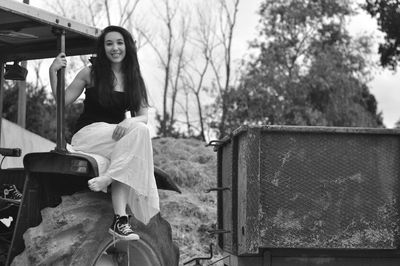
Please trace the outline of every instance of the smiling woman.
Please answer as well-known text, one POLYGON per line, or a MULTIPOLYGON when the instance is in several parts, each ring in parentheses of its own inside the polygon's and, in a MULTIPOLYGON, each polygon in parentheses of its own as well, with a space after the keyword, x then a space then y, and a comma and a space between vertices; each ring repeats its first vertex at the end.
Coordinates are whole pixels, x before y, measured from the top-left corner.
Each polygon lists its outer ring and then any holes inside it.
MULTIPOLYGON (((136 240, 140 237, 132 230, 127 213, 127 206, 137 219, 147 224, 151 218, 159 212, 159 199, 154 174, 153 157, 151 139, 147 125, 148 115, 148 103, 146 89, 142 78, 138 61, 136 48, 131 34, 122 27, 114 26, 109 26, 102 31, 97 43, 97 57, 92 66, 81 70, 65 91, 65 104, 67 105, 75 101, 85 89, 84 111, 77 120, 75 131, 71 142, 72 148, 76 151, 100 155, 110 160, 110 164, 105 173, 88 181, 89 188, 94 191, 106 191, 111 184, 112 203, 115 215, 114 220, 109 229, 110 233, 122 239, 129 240, 136 240), (125 118, 126 110, 131 112, 131 118, 125 118)), ((67 65, 65 54, 60 53, 52 64, 49 69, 52 90, 55 96, 57 80, 56 72, 67 65)))
MULTIPOLYGON (((115 69, 114 68, 114 73, 122 74, 121 73, 121 69, 116 69, 121 67, 121 64, 124 58, 126 53, 126 49, 124 40, 123 35, 118 32, 109 32, 105 37, 105 44, 104 42, 106 56, 110 61, 115 69)), ((120 77, 122 77, 121 74, 120 77)))

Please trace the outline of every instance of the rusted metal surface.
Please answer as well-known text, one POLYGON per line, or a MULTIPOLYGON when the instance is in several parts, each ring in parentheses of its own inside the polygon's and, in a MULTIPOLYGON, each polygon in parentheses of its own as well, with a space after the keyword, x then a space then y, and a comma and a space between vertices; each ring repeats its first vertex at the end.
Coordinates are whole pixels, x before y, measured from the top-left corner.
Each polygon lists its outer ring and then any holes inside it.
POLYGON ((227 190, 219 192, 222 200, 221 219, 220 229, 230 231, 230 233, 224 234, 219 236, 222 240, 223 245, 226 250, 231 252, 234 250, 232 245, 233 245, 232 231, 233 227, 232 204, 232 178, 231 178, 233 171, 233 158, 232 160, 233 152, 233 147, 232 143, 228 143, 225 147, 221 157, 223 162, 220 165, 222 169, 220 171, 222 175, 221 180, 222 187, 230 188, 227 190))
POLYGON ((268 249, 264 250, 260 250, 259 254, 250 256, 239 256, 227 253, 224 254, 224 265, 235 266, 396 266, 400 265, 400 254, 399 254, 392 250, 341 250, 295 249, 268 249))
MULTIPOLYGON (((229 161, 235 158, 235 153, 230 159, 222 158, 222 164, 230 164, 234 167, 232 173, 222 173, 222 179, 231 179, 238 184, 237 193, 231 196, 237 199, 237 203, 232 205, 233 220, 238 219, 238 225, 232 229, 238 234, 233 240, 239 248, 232 253, 242 255, 257 254, 260 248, 303 248, 365 250, 398 250, 399 224, 399 209, 400 141, 400 134, 397 130, 356 128, 291 127, 276 126, 274 127, 243 127, 236 131, 230 138, 226 138, 227 145, 223 145, 218 149, 223 150, 237 142, 238 147, 235 161, 229 161)), ((224 217, 231 215, 224 210, 224 217)))
POLYGON ((260 181, 260 164, 259 149, 260 131, 249 131, 246 137, 239 136, 237 140, 239 144, 237 170, 238 168, 238 182, 241 186, 238 186, 238 213, 239 225, 238 229, 239 243, 238 253, 257 253, 260 245, 261 229, 259 219, 259 211, 258 209, 260 197, 260 191, 259 187, 260 181))

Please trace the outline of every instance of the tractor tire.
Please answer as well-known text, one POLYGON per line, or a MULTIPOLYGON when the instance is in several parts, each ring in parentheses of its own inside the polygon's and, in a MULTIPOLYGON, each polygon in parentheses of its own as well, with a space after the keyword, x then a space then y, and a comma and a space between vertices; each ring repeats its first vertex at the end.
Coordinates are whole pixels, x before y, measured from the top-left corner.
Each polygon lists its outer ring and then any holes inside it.
POLYGON ((25 250, 13 259, 12 266, 67 265, 81 266, 120 265, 161 266, 177 266, 179 262, 179 251, 177 247, 172 241, 171 226, 159 214, 153 217, 147 225, 146 225, 131 217, 131 223, 140 237, 140 240, 132 241, 124 241, 116 239, 107 231, 112 221, 113 213, 110 195, 104 193, 88 192, 81 192, 70 196, 63 196, 61 204, 53 208, 46 208, 41 211, 42 221, 39 226, 28 229, 24 234, 25 250))

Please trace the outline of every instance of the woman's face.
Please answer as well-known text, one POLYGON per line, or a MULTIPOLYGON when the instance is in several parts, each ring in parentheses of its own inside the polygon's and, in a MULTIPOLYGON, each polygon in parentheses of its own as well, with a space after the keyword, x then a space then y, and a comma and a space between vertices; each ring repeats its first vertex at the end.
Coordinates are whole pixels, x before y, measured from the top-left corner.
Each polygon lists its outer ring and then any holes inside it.
POLYGON ((126 54, 125 44, 123 36, 118 32, 110 32, 105 35, 104 43, 105 53, 108 59, 113 63, 117 64, 122 62, 126 54))

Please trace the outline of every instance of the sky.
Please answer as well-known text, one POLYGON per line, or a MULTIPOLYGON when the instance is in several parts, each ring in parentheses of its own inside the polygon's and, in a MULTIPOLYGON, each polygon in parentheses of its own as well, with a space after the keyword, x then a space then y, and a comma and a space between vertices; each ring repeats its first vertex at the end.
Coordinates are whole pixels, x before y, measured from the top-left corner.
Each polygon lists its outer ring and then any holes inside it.
MULTIPOLYGON (((378 67, 374 72, 372 81, 368 84, 371 92, 375 96, 378 103, 378 111, 383 113, 385 127, 392 128, 396 121, 400 119, 400 90, 397 84, 400 84, 400 74, 378 67)), ((237 24, 234 33, 234 40, 232 53, 233 57, 233 62, 238 62, 242 57, 246 55, 248 48, 248 42, 256 37, 256 27, 258 23, 258 19, 257 10, 262 0, 241 0, 238 10, 237 24)), ((366 33, 371 33, 377 41, 374 51, 376 51, 374 58, 378 63, 379 57, 377 53, 379 39, 383 36, 377 29, 376 22, 367 14, 364 12, 354 18, 349 26, 350 32, 355 35, 366 33)), ((160 72, 154 72, 155 63, 147 60, 147 55, 141 55, 146 60, 142 60, 143 65, 142 69, 144 78, 150 91, 150 94, 156 106, 160 105, 160 93, 152 91, 152 88, 160 88, 155 83, 161 81, 160 72)), ((31 0, 31 4, 36 6, 41 7, 45 1, 39 0, 31 0)), ((139 53, 139 60, 141 56, 139 53)))
MULTIPOLYGON (((400 73, 386 69, 379 66, 374 72, 372 81, 368 84, 371 92, 375 97, 378 103, 378 111, 383 112, 384 124, 389 128, 393 128, 398 120, 400 120, 400 90, 399 86, 400 82, 400 73)), ((376 41, 374 49, 374 58, 379 65, 378 45, 382 41, 384 36, 382 32, 379 31, 376 21, 369 16, 365 11, 355 17, 350 26, 350 30, 353 34, 372 33, 374 38, 376 41)))
POLYGON ((384 123, 388 128, 392 128, 399 119, 400 121, 400 93, 399 88, 400 80, 399 73, 394 73, 390 71, 386 70, 381 73, 382 74, 377 75, 375 79, 370 83, 370 88, 372 93, 376 98, 378 102, 378 109, 383 112, 384 123))

